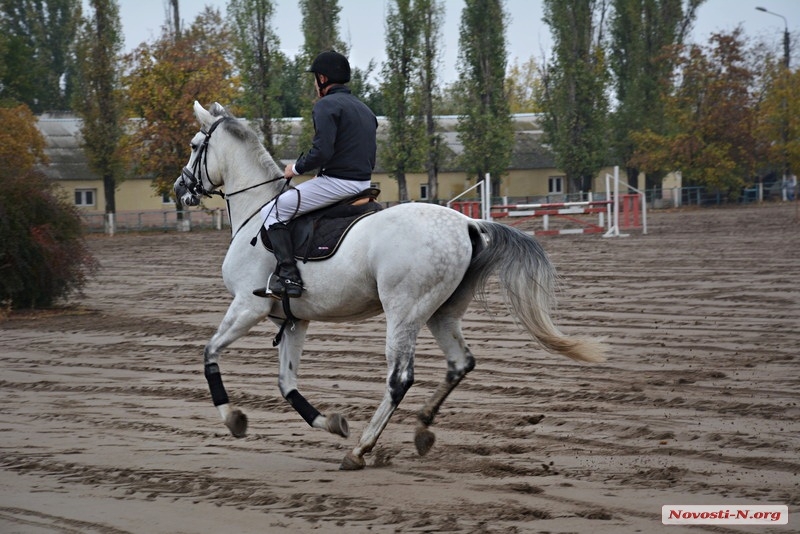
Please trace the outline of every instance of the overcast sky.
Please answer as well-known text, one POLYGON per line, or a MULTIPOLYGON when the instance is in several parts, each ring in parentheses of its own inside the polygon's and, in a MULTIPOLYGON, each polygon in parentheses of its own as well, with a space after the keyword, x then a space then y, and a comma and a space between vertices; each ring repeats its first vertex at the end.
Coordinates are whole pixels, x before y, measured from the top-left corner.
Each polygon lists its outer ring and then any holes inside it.
MULTIPOLYGON (((708 0, 699 10, 692 36, 692 41, 706 43, 713 32, 732 30, 741 24, 746 35, 767 40, 780 50, 785 26, 783 18, 755 10, 757 5, 786 17, 790 33, 800 30, 800 0, 708 0)), ((365 69, 370 59, 374 59, 378 66, 385 60, 384 25, 387 0, 340 0, 340 35, 350 46, 350 61, 355 66, 365 69)), ((542 2, 538 0, 506 0, 506 9, 510 16, 510 24, 506 33, 510 63, 517 58, 522 62, 533 56, 538 60, 549 55, 551 41, 548 27, 542 21, 542 2)), ((158 37, 165 20, 167 0, 120 0, 120 14, 125 36, 125 47, 128 51, 144 41, 151 41, 158 37)), ((290 56, 297 55, 302 44, 301 17, 297 0, 278 0, 274 23, 283 51, 290 56)), ((442 81, 448 83, 457 78, 456 69, 459 23, 464 0, 445 0, 445 20, 443 30, 444 51, 442 65, 442 81)), ((181 17, 187 27, 206 4, 216 6, 224 15, 228 0, 180 0, 181 17)))

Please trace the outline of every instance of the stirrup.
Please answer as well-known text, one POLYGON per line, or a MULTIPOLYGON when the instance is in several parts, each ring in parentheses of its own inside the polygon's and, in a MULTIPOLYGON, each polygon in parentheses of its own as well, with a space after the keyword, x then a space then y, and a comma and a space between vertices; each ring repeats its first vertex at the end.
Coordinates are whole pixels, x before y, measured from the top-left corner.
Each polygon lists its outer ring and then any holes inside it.
POLYGON ((301 283, 296 282, 288 278, 280 279, 276 273, 271 273, 267 281, 267 286, 252 291, 253 295, 263 298, 272 298, 281 301, 285 294, 290 298, 298 298, 302 296, 302 292, 304 288, 301 283))
POLYGON ((277 300, 281 300, 283 296, 283 286, 277 278, 273 281, 273 277, 277 277, 277 273, 271 273, 268 278, 266 286, 252 291, 253 295, 263 298, 272 298, 277 300))

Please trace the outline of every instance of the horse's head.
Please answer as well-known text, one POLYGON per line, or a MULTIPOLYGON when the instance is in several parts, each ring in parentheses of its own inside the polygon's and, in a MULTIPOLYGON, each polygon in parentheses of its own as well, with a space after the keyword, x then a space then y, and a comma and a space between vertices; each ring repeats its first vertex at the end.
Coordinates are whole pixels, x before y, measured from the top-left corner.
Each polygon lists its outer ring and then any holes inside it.
POLYGON ((177 198, 186 206, 198 206, 202 196, 209 197, 215 193, 217 188, 223 185, 221 177, 216 184, 210 176, 214 163, 209 164, 209 141, 216 128, 226 119, 234 118, 220 104, 214 103, 207 111, 195 100, 194 105, 194 113, 201 126, 201 130, 195 134, 191 142, 191 155, 187 164, 176 181, 173 188, 177 198))

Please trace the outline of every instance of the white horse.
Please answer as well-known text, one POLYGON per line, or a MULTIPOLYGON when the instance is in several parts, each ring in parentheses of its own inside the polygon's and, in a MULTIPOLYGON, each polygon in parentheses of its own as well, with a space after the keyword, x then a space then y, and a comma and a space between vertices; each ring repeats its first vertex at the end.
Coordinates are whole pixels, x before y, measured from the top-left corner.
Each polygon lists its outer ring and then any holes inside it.
MULTIPOLYGON (((304 340, 310 321, 346 322, 385 313, 386 323, 385 355, 388 367, 385 395, 357 444, 343 459, 341 469, 360 469, 365 466, 364 455, 372 450, 391 416, 414 381, 414 358, 417 335, 423 326, 427 326, 448 360, 445 378, 419 412, 414 442, 420 456, 428 452, 435 439, 429 428, 444 400, 476 363, 461 332, 461 320, 476 291, 481 293, 490 275, 496 274, 510 307, 521 324, 544 349, 583 362, 602 362, 604 348, 600 341, 573 339, 563 335, 551 321, 550 308, 554 301, 556 271, 538 242, 521 231, 496 223, 473 220, 447 207, 423 203, 406 203, 379 211, 355 224, 334 256, 324 261, 301 263, 299 267, 306 288, 301 298, 291 300, 291 313, 297 318, 278 343, 280 392, 310 425, 348 438, 348 424, 340 414, 321 414, 297 391, 297 376, 304 340)), ((247 417, 231 405, 222 382, 218 364, 221 351, 267 317, 282 325, 286 316, 280 301, 253 296, 252 290, 262 286, 274 267, 274 257, 261 246, 252 246, 251 241, 262 223, 258 210, 283 189, 283 173, 253 131, 216 103, 207 110, 195 101, 194 112, 202 128, 191 141, 192 152, 186 168, 175 184, 176 195, 189 205, 199 204, 199 197, 225 188, 233 237, 222 267, 224 282, 234 298, 219 327, 204 349, 205 371, 213 401, 227 427, 236 438, 246 435, 247 417)))

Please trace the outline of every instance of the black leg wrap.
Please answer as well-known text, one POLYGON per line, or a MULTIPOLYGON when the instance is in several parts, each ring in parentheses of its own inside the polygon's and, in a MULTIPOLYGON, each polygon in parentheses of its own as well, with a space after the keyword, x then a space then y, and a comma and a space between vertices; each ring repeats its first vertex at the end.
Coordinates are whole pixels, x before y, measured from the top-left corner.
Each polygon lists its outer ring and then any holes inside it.
POLYGON ((229 403, 229 399, 224 387, 221 377, 218 365, 216 364, 207 364, 205 367, 205 374, 210 390, 214 406, 217 406, 229 403))
POLYGON ((285 396, 286 399, 291 405, 302 417, 307 423, 311 426, 315 418, 320 415, 320 412, 310 405, 306 399, 296 390, 293 390, 285 396))

